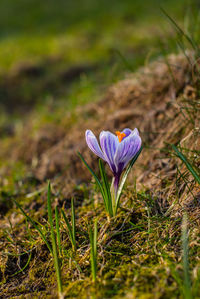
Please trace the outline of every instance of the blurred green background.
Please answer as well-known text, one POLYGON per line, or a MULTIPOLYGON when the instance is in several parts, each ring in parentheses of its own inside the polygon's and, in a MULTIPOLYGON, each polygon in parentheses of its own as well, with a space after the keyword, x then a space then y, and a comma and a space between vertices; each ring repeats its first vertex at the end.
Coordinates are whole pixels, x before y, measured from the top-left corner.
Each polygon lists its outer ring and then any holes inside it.
MULTIPOLYGON (((177 1, 169 0, 160 1, 156 0, 143 1, 137 0, 112 0, 108 1, 104 0, 99 1, 95 0, 50 0, 46 1, 36 0, 1 0, 0 7, 0 35, 1 49, 0 53, 1 63, 1 68, 7 68, 17 61, 28 59, 40 59, 49 55, 64 55, 69 63, 73 63, 83 61, 99 61, 99 59, 104 59, 111 55, 110 51, 116 49, 123 52, 121 53, 131 59, 131 53, 135 48, 136 55, 138 49, 141 54, 147 53, 151 49, 150 44, 154 44, 156 37, 165 33, 169 25, 160 9, 161 6, 173 17, 177 20, 183 21, 183 19, 195 3, 190 1, 182 0, 177 1)), ((134 53, 132 53, 132 60, 134 60, 134 53)), ((134 66, 137 63, 132 62, 134 66)))
POLYGON ((36 0, 1 0, 0 5, 0 120, 0 133, 7 132, 4 128, 8 123, 14 127, 11 131, 15 131, 15 124, 29 117, 32 112, 36 113, 33 118, 42 123, 46 121, 60 122, 66 110, 72 110, 78 105, 97 100, 102 97, 109 85, 123 78, 126 73, 135 71, 140 66, 146 64, 153 59, 178 50, 175 30, 161 10, 161 7, 186 31, 192 28, 192 33, 198 35, 198 21, 192 22, 198 18, 199 1, 191 0, 165 0, 161 1, 155 0, 144 1, 134 0, 103 0, 99 1, 89 0, 50 0, 46 1, 36 0))

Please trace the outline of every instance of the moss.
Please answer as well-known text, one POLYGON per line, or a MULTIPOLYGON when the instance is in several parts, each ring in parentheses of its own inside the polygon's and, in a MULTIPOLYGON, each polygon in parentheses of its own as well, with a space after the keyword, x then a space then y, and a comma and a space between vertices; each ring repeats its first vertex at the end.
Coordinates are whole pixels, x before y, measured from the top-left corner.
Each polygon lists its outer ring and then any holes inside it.
MULTIPOLYGON (((154 298, 175 298, 181 295, 178 285, 178 276, 182 277, 182 270, 180 262, 180 220, 155 214, 152 214, 148 220, 146 211, 143 206, 144 201, 141 201, 141 193, 135 193, 133 201, 129 202, 132 212, 127 215, 127 210, 120 209, 116 219, 107 224, 105 232, 99 242, 98 253, 98 277, 96 285, 92 284, 89 260, 89 250, 88 227, 94 216, 98 216, 99 234, 107 221, 103 204, 96 206, 87 198, 79 203, 76 208, 78 252, 73 255, 64 223, 62 223, 61 236, 63 252, 62 257, 62 276, 66 298, 105 298, 110 297, 118 299, 127 296, 141 298, 148 298, 149 294, 153 294, 154 298), (150 221, 150 231, 148 231, 148 221, 150 221), (175 269, 179 266, 180 270, 175 269)), ((12 234, 18 234, 17 248, 22 252, 29 250, 34 246, 30 263, 24 271, 12 278, 2 265, 3 274, 6 278, 6 284, 13 284, 13 291, 8 287, 3 289, 4 294, 17 295, 29 294, 31 288, 33 293, 32 297, 51 298, 56 292, 57 282, 52 257, 35 231, 33 234, 33 228, 29 227, 29 231, 26 231, 27 227, 23 217, 21 216, 13 228, 12 234), (19 285, 19 280, 23 281, 19 285)), ((46 216, 46 192, 41 197, 35 196, 33 210, 29 213, 32 218, 42 221, 45 225, 43 231, 49 229, 44 220, 46 216), (41 214, 36 211, 40 210, 41 214)), ((199 247, 194 244, 191 248, 191 267, 196 264, 196 258, 199 247)), ((31 202, 24 202, 22 197, 21 201, 27 211, 31 202)), ((82 195, 89 196, 88 189, 84 187, 82 195)), ((7 214, 9 218, 15 210, 12 206, 7 214)), ((12 253, 16 254, 9 241, 6 241, 12 253)), ((16 269, 11 271, 18 272, 17 258, 14 258, 16 269)), ((148 193, 143 193, 143 199, 149 197, 148 193)), ((129 189, 123 196, 130 196, 129 189)), ((70 210, 66 209, 66 213, 70 216, 70 210)), ((192 238, 197 237, 194 232, 192 238)), ((5 283, 5 279, 1 282, 5 283)))

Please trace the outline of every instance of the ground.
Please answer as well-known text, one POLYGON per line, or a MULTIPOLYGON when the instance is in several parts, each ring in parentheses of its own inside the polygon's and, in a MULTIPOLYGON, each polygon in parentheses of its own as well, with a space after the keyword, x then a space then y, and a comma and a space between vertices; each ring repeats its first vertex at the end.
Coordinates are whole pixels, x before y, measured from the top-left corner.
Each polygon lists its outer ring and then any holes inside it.
MULTIPOLYGON (((148 5, 130 1, 125 4, 103 1, 100 5, 95 1, 84 1, 85 8, 75 6, 72 1, 60 1, 56 9, 52 0, 48 6, 31 0, 28 7, 25 1, 19 0, 10 4, 6 1, 1 2, 1 67, 0 90, 1 99, 0 144, 0 228, 0 248, 1 252, 0 275, 0 298, 57 298, 57 284, 53 258, 41 236, 16 205, 15 200, 37 224, 50 243, 50 227, 47 214, 47 179, 52 183, 52 208, 59 207, 61 243, 59 250, 64 296, 67 298, 199 298, 200 270, 199 254, 200 232, 200 187, 191 172, 175 153, 171 145, 176 145, 187 158, 198 175, 200 142, 199 133, 199 52, 181 33, 176 31, 165 14, 155 8, 157 1, 151 1, 148 5), (126 127, 139 128, 143 143, 143 150, 129 176, 121 200, 117 216, 108 220, 101 196, 88 171, 77 155, 78 150, 93 169, 98 173, 98 161, 87 147, 84 135, 86 129, 92 129, 97 136, 101 130, 121 130, 126 127), (93 283, 90 264, 90 246, 88 228, 95 218, 98 223, 97 262, 97 282, 93 283), (191 282, 191 297, 186 293, 183 258, 183 215, 187 215, 189 239, 189 274, 191 282), (72 250, 66 225, 60 213, 62 207, 70 220, 71 198, 75 200, 77 251, 72 250)), ((195 1, 190 3, 190 10, 184 2, 174 5, 174 1, 166 1, 164 8, 188 33, 196 17, 190 18, 195 1)), ((192 27, 194 40, 198 42, 198 25, 192 27)), ((112 174, 106 169, 110 179, 112 174)))

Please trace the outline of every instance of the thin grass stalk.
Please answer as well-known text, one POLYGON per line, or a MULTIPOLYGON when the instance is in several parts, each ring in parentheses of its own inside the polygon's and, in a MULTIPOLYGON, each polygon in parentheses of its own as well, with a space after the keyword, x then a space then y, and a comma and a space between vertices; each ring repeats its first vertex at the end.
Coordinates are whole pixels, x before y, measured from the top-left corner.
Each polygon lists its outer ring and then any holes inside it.
MULTIPOLYGON (((68 229, 68 233, 70 241, 72 246, 72 250, 75 251, 76 251, 76 244, 75 240, 73 236, 73 231, 71 230, 73 230, 67 218, 63 209, 62 208, 61 212, 63 216, 63 217, 68 229)), ((75 225, 74 226, 75 228, 75 225)))
POLYGON ((122 55, 122 53, 117 49, 113 49, 113 50, 119 57, 123 63, 124 65, 127 69, 128 70, 132 72, 133 72, 134 68, 132 66, 125 57, 126 56, 122 55))
POLYGON ((198 46, 192 38, 182 30, 172 17, 168 15, 168 14, 162 7, 160 8, 163 13, 174 26, 179 34, 187 40, 194 50, 199 50, 198 46))
POLYGON ((12 277, 22 272, 26 269, 30 262, 32 257, 32 253, 31 251, 28 257, 28 259, 25 265, 23 266, 25 267, 23 267, 18 271, 11 275, 11 277, 12 277))
POLYGON ((191 283, 189 271, 189 260, 188 255, 189 251, 188 240, 188 226, 187 221, 188 223, 187 215, 188 214, 184 213, 182 223, 182 253, 183 257, 182 258, 183 262, 184 278, 184 298, 187 299, 192 299, 191 287, 191 283))
POLYGON ((73 242, 75 246, 75 250, 76 248, 76 234, 75 219, 75 211, 74 202, 74 198, 72 198, 71 201, 71 216, 72 228, 72 232, 73 242))
POLYGON ((61 244, 60 231, 59 225, 60 219, 58 211, 58 207, 56 205, 55 209, 55 213, 56 227, 56 233, 58 246, 59 252, 59 256, 61 256, 62 252, 61 244))
POLYGON ((49 224, 50 222, 51 236, 53 252, 54 265, 55 267, 57 280, 58 290, 59 299, 64 298, 62 293, 63 289, 62 286, 61 273, 59 261, 58 254, 56 238, 54 230, 53 220, 51 202, 51 186, 49 181, 48 183, 47 202, 48 216, 49 224))
POLYGON ((95 219, 94 226, 94 232, 90 226, 89 228, 90 247, 91 247, 90 253, 91 265, 92 279, 94 283, 96 282, 97 270, 97 222, 95 219))
POLYGON ((186 166, 187 168, 191 173, 198 184, 200 185, 200 177, 191 164, 187 159, 178 149, 175 145, 172 145, 172 149, 173 148, 177 155, 182 161, 186 166))

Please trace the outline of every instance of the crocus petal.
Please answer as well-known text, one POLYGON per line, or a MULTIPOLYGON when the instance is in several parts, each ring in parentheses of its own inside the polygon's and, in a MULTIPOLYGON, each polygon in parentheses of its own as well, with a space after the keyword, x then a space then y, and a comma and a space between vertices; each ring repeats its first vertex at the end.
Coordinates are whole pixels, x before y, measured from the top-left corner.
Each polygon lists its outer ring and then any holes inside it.
POLYGON ((131 133, 131 135, 134 135, 135 134, 139 136, 139 132, 137 128, 135 128, 131 133))
POLYGON ((105 158, 111 169, 114 174, 116 173, 116 167, 114 161, 114 156, 118 146, 119 146, 118 138, 115 135, 108 131, 102 131, 100 135, 100 144, 105 158))
POLYGON ((136 128, 130 135, 121 142, 117 148, 114 158, 114 160, 116 168, 116 171, 119 175, 127 165, 132 158, 133 158, 140 148, 141 146, 141 139, 139 135, 137 134, 138 130, 136 128))
POLYGON ((127 134, 126 135, 124 138, 128 137, 132 132, 132 130, 128 128, 126 128, 121 132, 123 133, 127 134))
POLYGON ((85 133, 86 141, 89 148, 98 156, 102 159, 106 161, 106 160, 102 151, 97 140, 97 139, 91 130, 87 130, 85 133))
POLYGON ((126 138, 131 135, 136 134, 139 136, 139 132, 137 128, 133 129, 135 130, 128 129, 130 128, 126 128, 121 132, 126 134, 126 136, 122 139, 126 138))

